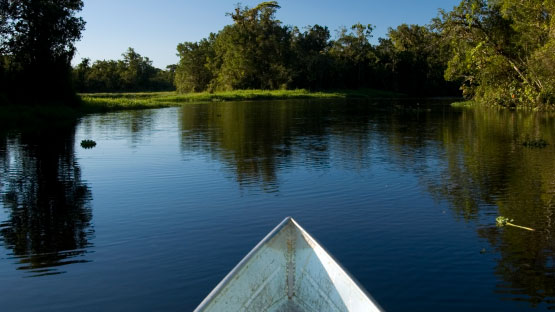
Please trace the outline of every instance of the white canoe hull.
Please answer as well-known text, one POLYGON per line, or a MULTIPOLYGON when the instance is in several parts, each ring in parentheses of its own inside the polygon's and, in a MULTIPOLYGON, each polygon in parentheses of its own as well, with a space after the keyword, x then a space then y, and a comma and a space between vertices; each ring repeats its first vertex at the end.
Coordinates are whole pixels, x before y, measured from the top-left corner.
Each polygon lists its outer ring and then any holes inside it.
POLYGON ((333 311, 381 311, 380 307, 316 241, 289 216, 273 230, 230 272, 202 302, 195 311, 333 311))

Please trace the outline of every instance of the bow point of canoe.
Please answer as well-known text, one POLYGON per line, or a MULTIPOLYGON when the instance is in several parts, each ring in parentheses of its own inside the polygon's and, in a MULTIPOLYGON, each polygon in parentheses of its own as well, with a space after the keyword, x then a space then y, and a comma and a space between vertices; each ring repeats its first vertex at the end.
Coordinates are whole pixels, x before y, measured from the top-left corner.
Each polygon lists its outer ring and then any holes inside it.
POLYGON ((319 311, 381 311, 380 307, 331 255, 292 218, 287 217, 247 254, 234 269, 230 272, 200 304, 195 311, 319 311))

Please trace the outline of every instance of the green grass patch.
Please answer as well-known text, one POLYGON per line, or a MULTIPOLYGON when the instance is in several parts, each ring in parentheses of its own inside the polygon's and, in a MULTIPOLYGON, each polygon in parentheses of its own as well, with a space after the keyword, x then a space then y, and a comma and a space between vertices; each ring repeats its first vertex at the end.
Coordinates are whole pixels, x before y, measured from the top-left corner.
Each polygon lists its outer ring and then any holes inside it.
POLYGON ((451 103, 451 107, 466 108, 480 108, 503 109, 526 111, 551 112, 555 111, 555 105, 550 104, 546 104, 538 106, 532 103, 527 105, 522 103, 516 106, 503 106, 498 103, 494 102, 487 102, 476 100, 470 100, 464 101, 451 103))
POLYGON ((130 97, 99 97, 87 95, 82 95, 81 98, 82 103, 80 110, 85 113, 103 112, 107 111, 131 109, 136 109, 159 108, 163 107, 176 106, 178 103, 170 102, 165 102, 153 97, 140 97, 136 98, 130 97))
POLYGON ((176 106, 186 103, 196 102, 200 103, 207 102, 245 101, 264 100, 310 99, 347 99, 351 98, 355 99, 376 98, 395 98, 404 97, 403 94, 385 91, 371 89, 349 90, 343 90, 319 92, 313 92, 303 89, 296 90, 241 90, 222 92, 215 92, 211 93, 207 92, 181 94, 176 92, 152 92, 130 93, 92 93, 80 95, 85 108, 94 111, 103 110, 157 108, 161 107, 176 106))
POLYGON ((460 102, 454 102, 450 104, 452 107, 463 108, 471 108, 476 106, 476 102, 472 101, 462 101, 460 102))
POLYGON ((43 124, 54 124, 74 121, 81 116, 90 113, 97 113, 120 110, 146 109, 179 106, 188 103, 270 100, 305 99, 368 99, 391 98, 403 98, 404 94, 371 89, 347 90, 339 90, 320 92, 313 92, 302 89, 296 90, 240 90, 225 92, 217 92, 211 93, 207 92, 182 94, 175 92, 148 92, 126 93, 89 93, 79 94, 81 105, 70 107, 56 103, 41 105, 0 105, 0 128, 15 128, 27 125, 33 127, 43 124))

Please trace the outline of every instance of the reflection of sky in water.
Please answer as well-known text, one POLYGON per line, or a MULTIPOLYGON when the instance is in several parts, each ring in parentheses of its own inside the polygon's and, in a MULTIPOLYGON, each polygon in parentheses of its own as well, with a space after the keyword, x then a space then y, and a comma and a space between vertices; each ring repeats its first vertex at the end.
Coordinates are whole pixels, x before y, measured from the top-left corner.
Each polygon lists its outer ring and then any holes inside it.
POLYGON ((1 202, 0 204, 0 220, 6 220, 8 215, 6 210, 5 209, 3 204, 1 202))

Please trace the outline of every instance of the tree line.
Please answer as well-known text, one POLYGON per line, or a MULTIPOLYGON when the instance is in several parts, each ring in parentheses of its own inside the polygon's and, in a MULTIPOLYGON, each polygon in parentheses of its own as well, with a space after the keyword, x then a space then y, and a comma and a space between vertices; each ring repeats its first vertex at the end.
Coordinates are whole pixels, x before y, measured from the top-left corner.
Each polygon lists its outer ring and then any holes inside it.
POLYGON ((283 25, 274 15, 280 7, 276 1, 263 2, 253 8, 239 6, 229 15, 233 23, 197 42, 183 42, 177 48, 180 58, 175 74, 175 85, 179 92, 249 89, 307 88, 311 90, 367 87, 396 91, 412 95, 463 95, 483 103, 511 107, 524 106, 539 107, 555 105, 555 2, 551 0, 461 0, 460 4, 449 11, 440 11, 439 16, 426 26, 404 24, 389 30, 386 38, 380 38, 376 45, 370 43, 373 26, 358 23, 349 28, 342 28, 332 41, 328 27, 316 25, 302 29, 283 25))
POLYGON ((374 26, 358 23, 349 28, 343 27, 338 31, 337 38, 332 40, 330 31, 326 26, 316 25, 303 28, 285 26, 274 16, 280 7, 276 1, 262 2, 253 8, 237 6, 234 12, 228 14, 234 22, 198 42, 186 42, 179 44, 177 48, 180 59, 175 72, 175 84, 178 92, 189 92, 246 89, 290 89, 303 88, 312 90, 374 88, 401 92, 413 95, 448 95, 459 94, 456 83, 446 81, 443 76, 448 62, 448 45, 442 40, 439 32, 431 27, 405 24, 390 30, 386 39, 380 38, 378 45, 370 44, 374 26))
POLYGON ((152 61, 147 57, 142 56, 130 47, 126 52, 122 54, 123 60, 98 60, 91 64, 90 59, 84 58, 73 70, 73 78, 74 86, 77 92, 119 92, 154 91, 161 91, 174 90, 173 79, 175 67, 170 65, 165 71, 157 68, 152 65, 152 61))
POLYGON ((80 39, 86 22, 75 14, 83 8, 83 0, 0 0, 0 103, 69 103, 73 104, 77 103, 71 80, 71 61, 75 52, 75 42, 80 39))
POLYGON ((484 103, 509 107, 526 106, 540 107, 555 104, 555 18, 555 0, 530 0, 526 1, 512 0, 462 0, 460 4, 451 11, 440 11, 440 16, 433 21, 441 32, 442 38, 450 44, 450 56, 445 76, 449 80, 459 80, 464 95, 484 103))
POLYGON ((163 70, 153 67, 151 60, 130 49, 123 54, 123 60, 82 61, 75 68, 71 67, 76 41, 80 39, 86 22, 75 14, 83 8, 83 0, 0 0, 0 103, 20 101, 45 102, 52 100, 69 101, 75 98, 75 92, 150 91, 176 89, 180 92, 191 92, 248 89, 303 89, 316 90, 372 88, 399 92, 415 96, 463 95, 481 102, 509 107, 526 106, 540 107, 555 104, 555 98, 555 3, 551 0, 463 0, 450 11, 443 11, 428 25, 401 25, 388 31, 386 38, 379 38, 377 44, 370 43, 374 25, 358 23, 339 29, 333 39, 327 26, 315 25, 301 28, 285 25, 275 17, 280 5, 275 1, 263 2, 252 8, 238 5, 229 15, 233 23, 197 42, 184 42, 177 45, 179 63, 163 70))

